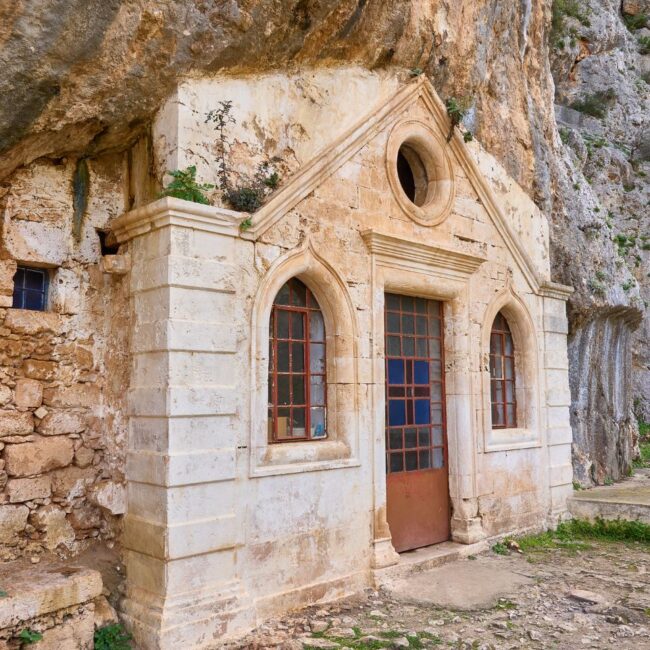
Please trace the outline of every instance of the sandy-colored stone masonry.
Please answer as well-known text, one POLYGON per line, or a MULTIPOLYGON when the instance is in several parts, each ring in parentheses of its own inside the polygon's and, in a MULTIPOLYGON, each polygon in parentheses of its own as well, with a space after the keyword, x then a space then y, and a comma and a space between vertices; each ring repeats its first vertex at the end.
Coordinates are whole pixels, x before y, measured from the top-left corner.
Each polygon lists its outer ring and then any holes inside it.
POLYGON ((123 156, 108 156, 88 161, 90 184, 87 206, 79 234, 73 233, 73 177, 76 160, 40 161, 18 171, 2 189, 0 209, 0 556, 3 560, 50 551, 65 555, 74 555, 94 539, 114 539, 119 530, 118 521, 125 508, 123 455, 126 421, 123 394, 128 382, 128 296, 123 275, 104 273, 98 230, 105 230, 110 220, 125 209, 123 156), (13 277, 18 264, 48 269, 49 281, 47 311, 12 309, 13 277))
POLYGON ((131 257, 132 370, 129 394, 128 503, 124 539, 128 581, 123 613, 144 648, 208 647, 272 614, 310 602, 338 597, 372 583, 378 570, 401 561, 392 548, 386 517, 384 426, 383 304, 385 290, 444 300, 447 404, 452 539, 464 543, 552 523, 564 515, 572 478, 566 343, 566 288, 550 282, 547 224, 530 199, 477 144, 465 145, 457 135, 446 144, 448 125, 443 106, 428 84, 342 68, 333 84, 331 73, 188 81, 161 111, 154 131, 159 171, 198 164, 200 181, 215 181, 215 140, 204 117, 220 100, 232 100, 237 121, 233 150, 238 170, 249 173, 260 158, 278 155, 289 161, 283 185, 253 217, 251 229, 239 231, 244 214, 166 198, 122 216, 114 224, 114 233, 131 257), (275 294, 285 281, 297 275, 310 287, 321 305, 327 330, 329 435, 326 441, 268 446, 266 439, 268 317, 275 294), (449 208, 414 215, 391 188, 391 133, 428 133, 432 156, 447 173, 439 189, 449 208), (510 320, 518 356, 518 429, 491 430, 486 346, 493 317, 501 309, 510 320), (346 82, 354 89, 354 102, 345 100, 346 82), (273 112, 280 96, 282 112, 273 112))

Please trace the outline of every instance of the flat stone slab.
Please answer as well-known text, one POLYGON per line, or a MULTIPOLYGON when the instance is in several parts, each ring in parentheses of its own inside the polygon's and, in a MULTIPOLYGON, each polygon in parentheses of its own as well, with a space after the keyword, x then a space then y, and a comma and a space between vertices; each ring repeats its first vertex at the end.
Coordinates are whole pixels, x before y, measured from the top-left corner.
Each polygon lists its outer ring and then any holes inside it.
POLYGON ((612 486, 601 486, 585 490, 574 491, 567 503, 569 511, 576 517, 590 519, 594 518, 636 520, 646 523, 650 523, 650 477, 645 473, 640 472, 634 476, 612 486))
POLYGON ((101 575, 97 570, 55 562, 51 563, 27 564, 23 561, 17 561, 0 565, 0 587, 7 595, 0 599, 0 629, 17 625, 24 621, 65 608, 85 603, 101 595, 103 586, 101 575))
POLYGON ((499 599, 514 595, 522 587, 533 583, 532 579, 501 566, 491 565, 481 559, 453 562, 441 567, 427 571, 396 582, 387 588, 396 599, 410 603, 433 605, 443 608, 466 610, 488 609, 495 606, 499 599))

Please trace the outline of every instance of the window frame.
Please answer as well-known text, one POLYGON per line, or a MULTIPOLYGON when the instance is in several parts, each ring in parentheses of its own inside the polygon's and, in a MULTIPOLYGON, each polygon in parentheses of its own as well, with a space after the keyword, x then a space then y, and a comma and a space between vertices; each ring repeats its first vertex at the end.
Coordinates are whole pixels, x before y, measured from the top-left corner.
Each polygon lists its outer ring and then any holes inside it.
POLYGON ((545 424, 543 420, 544 411, 543 378, 541 372, 540 343, 536 322, 532 315, 537 313, 536 303, 530 304, 514 290, 509 280, 484 309, 481 326, 481 397, 482 401, 481 420, 483 432, 481 450, 488 453, 519 449, 533 448, 542 446, 545 424), (516 402, 517 406, 516 415, 518 427, 514 428, 492 428, 492 412, 490 370, 490 337, 494 320, 500 311, 504 317, 512 334, 515 356, 516 402))
POLYGON ((493 429, 513 429, 518 428, 517 406, 517 353, 514 340, 507 317, 500 310, 496 315, 492 323, 490 334, 489 363, 490 385, 491 424, 493 429), (503 421, 497 424, 494 417, 495 408, 502 408, 503 421), (495 385, 500 385, 502 400, 495 400, 495 385), (497 358, 501 369, 501 375, 496 377, 494 371, 497 358), (496 337, 499 342, 500 351, 496 351, 492 341, 496 337), (512 384, 511 394, 513 400, 508 402, 508 383, 512 384), (511 378, 508 379, 507 366, 511 366, 511 378), (508 343, 512 353, 507 355, 508 343), (512 410, 512 418, 509 417, 509 406, 512 410))
POLYGON ((324 315, 316 298, 307 285, 294 276, 282 285, 274 298, 269 318, 268 417, 267 421, 268 433, 268 444, 321 441, 328 439, 327 404, 327 333, 324 315), (290 432, 294 427, 294 409, 304 409, 304 436, 278 437, 279 411, 288 409, 290 432), (313 372, 311 364, 311 345, 322 345, 322 372, 313 372), (289 403, 280 405, 278 395, 279 379, 284 376, 289 376, 289 403), (323 386, 323 403, 314 404, 311 389, 313 377, 321 377, 323 386), (315 436, 312 431, 312 409, 322 409, 323 435, 315 436), (294 403, 294 376, 303 376, 304 399, 302 403, 294 403), (294 357, 293 347, 297 343, 303 345, 302 372, 293 371, 294 357), (279 344, 284 342, 288 343, 287 371, 279 371, 279 344), (311 339, 312 319, 318 313, 322 323, 322 339, 316 340, 311 339), (279 313, 289 313, 288 324, 288 338, 279 337, 278 330, 280 320, 279 313), (293 338, 293 314, 301 314, 303 338, 293 338), (293 304, 295 292, 298 286, 305 295, 304 306, 293 304), (285 286, 288 288, 288 304, 277 302, 285 286))
POLYGON ((12 308, 24 310, 44 312, 48 311, 49 303, 49 290, 50 280, 48 268, 37 267, 33 267, 22 264, 18 264, 13 279, 13 285, 12 308), (36 273, 43 277, 42 288, 38 290, 25 287, 26 272, 36 273), (40 308, 29 307, 25 306, 25 298, 28 293, 35 293, 41 296, 42 300, 40 308), (23 281, 21 287, 17 287, 17 276, 22 272, 23 274, 23 281), (21 297, 20 304, 17 304, 17 295, 21 297))

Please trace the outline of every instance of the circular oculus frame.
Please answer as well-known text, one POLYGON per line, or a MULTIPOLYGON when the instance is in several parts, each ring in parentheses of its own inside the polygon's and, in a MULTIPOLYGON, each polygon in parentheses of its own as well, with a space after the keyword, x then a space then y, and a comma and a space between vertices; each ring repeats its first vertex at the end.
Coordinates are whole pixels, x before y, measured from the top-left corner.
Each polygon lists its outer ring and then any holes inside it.
POLYGON ((454 180, 451 162, 445 150, 446 143, 427 125, 418 121, 399 122, 392 130, 389 136, 386 152, 386 162, 388 177, 391 188, 400 207, 410 218, 421 225, 432 226, 439 224, 446 218, 451 210, 454 196, 454 180))

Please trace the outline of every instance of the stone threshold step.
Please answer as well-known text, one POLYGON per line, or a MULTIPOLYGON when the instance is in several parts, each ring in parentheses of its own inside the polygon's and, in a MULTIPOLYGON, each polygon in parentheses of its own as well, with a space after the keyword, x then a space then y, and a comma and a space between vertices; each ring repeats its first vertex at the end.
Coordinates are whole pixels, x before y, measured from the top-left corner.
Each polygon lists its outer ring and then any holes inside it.
POLYGON ((400 554, 400 561, 394 565, 374 570, 374 576, 376 587, 381 587, 393 581, 405 578, 415 574, 439 567, 451 562, 486 551, 497 538, 493 540, 484 540, 471 544, 462 544, 450 541, 418 549, 400 554))

